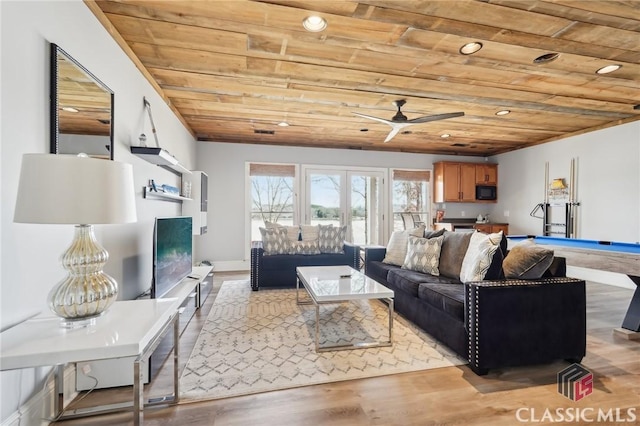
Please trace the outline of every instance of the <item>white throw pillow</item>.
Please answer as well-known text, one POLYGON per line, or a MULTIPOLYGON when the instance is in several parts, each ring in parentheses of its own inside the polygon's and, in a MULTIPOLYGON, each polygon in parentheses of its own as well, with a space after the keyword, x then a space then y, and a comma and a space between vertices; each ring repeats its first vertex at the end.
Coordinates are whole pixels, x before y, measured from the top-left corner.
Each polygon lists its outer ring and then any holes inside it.
POLYGON ((287 233, 287 238, 290 242, 294 242, 299 241, 300 231, 300 226, 289 226, 267 221, 265 221, 265 228, 267 229, 282 228, 286 229, 287 233))
POLYGON ((425 226, 421 226, 412 230, 396 231, 393 232, 387 245, 386 253, 382 263, 390 264, 398 266, 402 266, 404 262, 407 252, 409 235, 417 237, 423 237, 425 228, 425 226))
POLYGON ((444 236, 434 237, 429 239, 410 236, 408 238, 408 246, 407 253, 402 268, 424 273, 430 274, 435 276, 439 276, 439 259, 444 236))
POLYGON ((301 230, 302 241, 318 241, 319 239, 319 226, 317 225, 302 225, 300 226, 301 230))
POLYGON ((460 281, 465 282, 479 281, 483 280, 492 263, 493 257, 499 246, 503 236, 502 230, 498 233, 490 234, 486 234, 479 232, 474 232, 471 238, 463 260, 460 275, 460 281))

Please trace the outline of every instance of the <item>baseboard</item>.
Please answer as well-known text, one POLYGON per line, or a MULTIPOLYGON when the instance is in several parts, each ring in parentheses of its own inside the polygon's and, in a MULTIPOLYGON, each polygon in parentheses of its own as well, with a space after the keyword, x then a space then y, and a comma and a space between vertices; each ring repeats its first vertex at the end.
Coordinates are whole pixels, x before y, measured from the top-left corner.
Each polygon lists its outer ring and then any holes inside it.
MULTIPOLYGON (((42 426, 49 425, 51 420, 54 416, 54 402, 56 397, 54 377, 50 373, 42 389, 25 402, 21 407, 2 422, 1 426, 42 426)), ((75 384, 75 364, 70 364, 64 370, 64 390, 65 398, 64 405, 66 406, 76 397, 75 384)))
POLYGON ((567 266, 567 276, 580 279, 587 281, 591 281, 614 286, 632 289, 637 288, 628 276, 624 274, 598 270, 588 268, 572 266, 567 266))
POLYGON ((214 273, 223 271, 224 272, 228 272, 243 271, 250 272, 250 264, 248 260, 239 260, 237 261, 228 261, 214 262, 214 273))

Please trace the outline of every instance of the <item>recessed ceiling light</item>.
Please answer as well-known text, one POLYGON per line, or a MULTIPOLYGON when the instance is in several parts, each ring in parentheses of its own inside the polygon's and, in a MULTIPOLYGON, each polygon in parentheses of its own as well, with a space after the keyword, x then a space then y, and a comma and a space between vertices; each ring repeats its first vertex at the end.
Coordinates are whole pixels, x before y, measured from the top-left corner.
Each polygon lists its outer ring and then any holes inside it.
POLYGON ((289 123, 285 121, 283 121, 278 123, 278 126, 283 127, 288 127, 289 125, 289 123))
POLYGON ((483 46, 483 44, 479 42, 472 42, 464 45, 460 48, 459 52, 464 55, 469 55, 475 53, 480 50, 483 46))
POLYGON ((71 107, 63 107, 62 110, 67 112, 76 113, 80 111, 75 108, 71 107))
POLYGON ((621 68, 623 66, 618 64, 612 64, 614 65, 609 65, 601 68, 596 71, 597 74, 607 74, 617 70, 621 68))
POLYGON ((307 31, 312 32, 319 32, 325 30, 327 27, 327 21, 323 18, 316 15, 306 17, 303 21, 303 26, 307 31))
POLYGON ((449 138, 451 135, 447 133, 445 133, 439 136, 442 138, 449 138))
POLYGON ((512 111, 508 110, 500 110, 495 113, 495 115, 501 116, 509 114, 512 111))
POLYGON ((547 53, 535 58, 533 62, 537 64, 543 63, 547 63, 553 61, 558 58, 560 54, 558 53, 547 53))

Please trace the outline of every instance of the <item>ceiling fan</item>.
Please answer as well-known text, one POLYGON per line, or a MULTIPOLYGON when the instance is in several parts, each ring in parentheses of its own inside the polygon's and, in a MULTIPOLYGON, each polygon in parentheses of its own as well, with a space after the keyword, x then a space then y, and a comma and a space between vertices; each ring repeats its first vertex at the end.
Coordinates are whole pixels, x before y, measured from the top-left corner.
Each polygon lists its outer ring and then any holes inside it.
POLYGON ((421 117, 409 120, 407 118, 401 111, 401 107, 406 103, 406 100, 401 99, 393 102, 393 105, 397 107, 397 112, 391 120, 384 119, 367 115, 354 112, 355 115, 365 118, 381 122, 390 125, 392 129, 384 141, 384 143, 388 142, 399 133, 399 131, 408 126, 416 124, 440 120, 457 117, 464 116, 464 112, 458 112, 441 114, 421 117))

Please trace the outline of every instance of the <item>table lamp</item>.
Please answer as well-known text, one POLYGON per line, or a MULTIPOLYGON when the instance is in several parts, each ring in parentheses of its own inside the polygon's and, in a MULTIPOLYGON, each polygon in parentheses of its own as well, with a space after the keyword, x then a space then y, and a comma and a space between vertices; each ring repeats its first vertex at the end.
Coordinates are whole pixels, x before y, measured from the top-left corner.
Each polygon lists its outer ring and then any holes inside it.
POLYGON ((50 309, 63 319, 62 324, 69 327, 86 325, 105 312, 117 298, 118 288, 117 282, 102 270, 108 259, 108 252, 96 242, 93 224, 110 224, 136 222, 136 214, 132 165, 124 163, 88 157, 82 153, 78 156, 46 154, 23 154, 14 218, 14 222, 48 224, 75 224, 75 234, 72 244, 61 256, 61 263, 69 274, 49 292, 48 301, 50 309))

